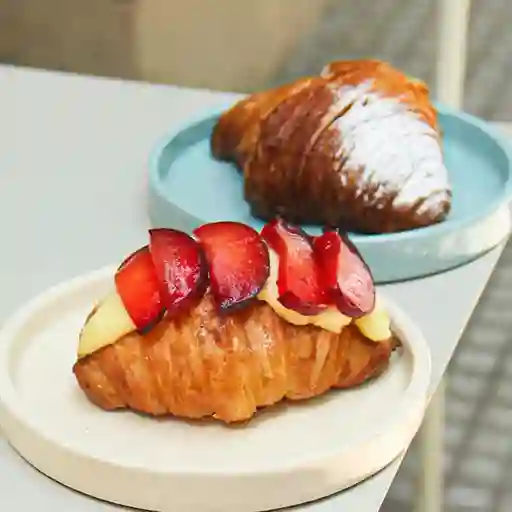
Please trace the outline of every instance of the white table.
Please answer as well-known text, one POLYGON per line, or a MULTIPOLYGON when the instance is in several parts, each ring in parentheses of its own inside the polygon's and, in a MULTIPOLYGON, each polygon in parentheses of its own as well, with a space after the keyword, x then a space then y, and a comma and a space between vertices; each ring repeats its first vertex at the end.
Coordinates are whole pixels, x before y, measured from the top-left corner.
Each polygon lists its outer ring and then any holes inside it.
MULTIPOLYGON (((145 186, 148 152, 159 138, 178 120, 233 95, 45 72, 0 66, 0 231, 3 243, 0 253, 0 322, 32 295, 57 282, 115 261, 146 240, 145 186)), ((501 246, 472 264, 437 276, 402 284, 386 286, 386 292, 399 302, 419 324, 430 343, 433 363, 432 392, 437 387, 466 324, 501 252, 501 246)), ((15 511, 36 510, 86 512, 111 511, 119 509, 75 493, 39 474, 19 457, 0 434, 0 509, 15 511)), ((359 485, 324 501, 298 508, 310 512, 336 512, 340 511, 377 512, 399 467, 399 460, 380 473, 359 485)))

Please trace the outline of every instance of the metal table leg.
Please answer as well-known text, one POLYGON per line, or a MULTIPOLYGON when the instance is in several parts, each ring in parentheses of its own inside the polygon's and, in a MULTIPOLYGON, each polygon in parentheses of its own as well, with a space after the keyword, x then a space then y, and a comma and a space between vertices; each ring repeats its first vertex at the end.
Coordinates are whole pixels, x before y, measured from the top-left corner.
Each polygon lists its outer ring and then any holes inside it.
MULTIPOLYGON (((438 12, 438 38, 436 92, 437 100, 458 109, 462 108, 467 55, 467 34, 471 0, 438 0, 437 6, 438 12)), ((445 382, 441 382, 428 407, 424 421, 419 434, 419 443, 421 467, 420 472, 419 489, 416 507, 417 512, 441 512, 443 508, 443 459, 444 401, 445 382)))
POLYGON ((437 6, 438 14, 438 39, 436 65, 436 99, 443 103, 458 109, 462 107, 467 56, 467 33, 469 24, 470 0, 438 0, 437 6))
POLYGON ((416 512, 441 512, 443 509, 443 442, 444 420, 444 381, 442 381, 435 394, 432 398, 429 405, 421 428, 418 436, 421 466, 420 470, 418 496, 416 506, 416 512))

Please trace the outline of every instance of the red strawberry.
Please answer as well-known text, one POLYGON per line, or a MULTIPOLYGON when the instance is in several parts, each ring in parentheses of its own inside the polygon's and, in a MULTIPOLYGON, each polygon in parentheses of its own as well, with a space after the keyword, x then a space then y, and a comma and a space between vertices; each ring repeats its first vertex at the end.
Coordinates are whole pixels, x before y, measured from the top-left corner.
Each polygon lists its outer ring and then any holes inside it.
POLYGON ((354 318, 360 317, 369 313, 373 310, 375 303, 375 289, 371 271, 354 245, 347 236, 335 231, 327 231, 315 238, 314 243, 315 252, 320 268, 322 284, 324 288, 341 313, 354 318))
POLYGON ((310 236, 300 228, 292 225, 280 219, 277 219, 265 225, 261 234, 268 244, 279 255, 278 281, 279 301, 286 307, 294 310, 304 315, 313 315, 325 309, 325 298, 319 279, 318 268, 315 258, 310 236))
POLYGON ((266 283, 269 273, 269 257, 267 247, 257 232, 249 226, 234 222, 217 222, 204 225, 196 229, 194 233, 204 249, 210 270, 211 290, 219 308, 223 310, 233 307, 242 305, 257 295, 266 283))
POLYGON ((129 256, 119 267, 115 275, 115 283, 117 291, 129 315, 137 328, 141 332, 146 332, 162 317, 164 309, 159 289, 159 283, 148 246, 144 246, 129 256))
POLYGON ((208 271, 202 248, 192 237, 185 233, 177 230, 161 228, 150 230, 150 250, 159 283, 159 287, 164 306, 170 314, 181 310, 189 304, 191 300, 202 295, 206 289, 208 282, 208 271))

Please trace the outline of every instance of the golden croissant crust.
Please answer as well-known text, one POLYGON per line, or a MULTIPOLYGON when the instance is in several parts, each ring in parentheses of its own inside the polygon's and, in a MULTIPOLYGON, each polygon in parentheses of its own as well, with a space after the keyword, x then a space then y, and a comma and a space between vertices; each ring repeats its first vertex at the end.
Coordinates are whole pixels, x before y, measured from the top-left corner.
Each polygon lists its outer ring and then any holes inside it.
POLYGON ((325 224, 352 231, 374 233, 398 231, 424 226, 444 220, 450 209, 451 193, 446 169, 443 163, 436 112, 430 101, 428 89, 424 83, 412 80, 388 64, 377 60, 335 61, 325 67, 320 76, 303 78, 293 83, 249 96, 236 104, 221 116, 213 132, 211 141, 212 153, 216 158, 235 162, 244 174, 244 195, 255 215, 266 220, 281 215, 291 222, 325 224))
POLYGON ((171 414, 188 418, 214 417, 227 423, 246 420, 252 417, 258 408, 272 405, 284 399, 301 400, 323 394, 331 388, 346 388, 358 385, 382 372, 386 367, 395 344, 393 339, 378 343, 367 340, 356 327, 350 325, 339 334, 308 326, 299 327, 289 324, 276 315, 268 305, 258 302, 241 311, 223 316, 218 315, 212 297, 208 293, 191 310, 174 320, 164 319, 145 335, 135 333, 127 335, 115 343, 77 361, 72 368, 80 386, 91 401, 104 409, 128 408, 153 415, 171 414))

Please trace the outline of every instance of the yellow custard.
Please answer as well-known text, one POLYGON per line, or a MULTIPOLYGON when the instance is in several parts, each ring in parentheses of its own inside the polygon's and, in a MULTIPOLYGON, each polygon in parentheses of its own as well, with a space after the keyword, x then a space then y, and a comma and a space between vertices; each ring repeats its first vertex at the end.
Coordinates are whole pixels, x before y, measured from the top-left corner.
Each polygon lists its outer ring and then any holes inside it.
POLYGON ((114 343, 122 337, 136 330, 136 327, 128 314, 120 297, 114 290, 97 304, 87 319, 79 335, 78 356, 80 358, 91 354, 104 347, 114 343))
POLYGON ((279 263, 279 257, 273 250, 269 248, 270 266, 270 271, 269 278, 265 286, 258 296, 259 299, 265 301, 274 311, 278 315, 285 320, 295 325, 313 325, 334 333, 340 333, 344 327, 354 321, 356 325, 365 336, 373 341, 382 341, 386 340, 391 336, 390 325, 390 319, 379 298, 377 297, 374 310, 370 314, 355 320, 342 314, 338 309, 333 306, 316 315, 306 316, 286 308, 279 302, 278 297, 277 279, 279 263))
MULTIPOLYGON (((386 340, 391 336, 389 316, 378 297, 373 311, 368 315, 354 320, 344 315, 333 306, 316 315, 306 316, 284 307, 278 300, 277 280, 279 261, 278 255, 269 248, 270 264, 270 272, 266 285, 258 295, 258 299, 264 301, 283 319, 294 325, 313 325, 334 333, 340 333, 342 329, 353 321, 362 333, 371 340, 377 342, 386 340)), ((84 357, 104 347, 114 343, 122 337, 137 329, 127 312, 119 295, 114 291, 100 302, 88 318, 79 336, 78 357, 84 357)))

